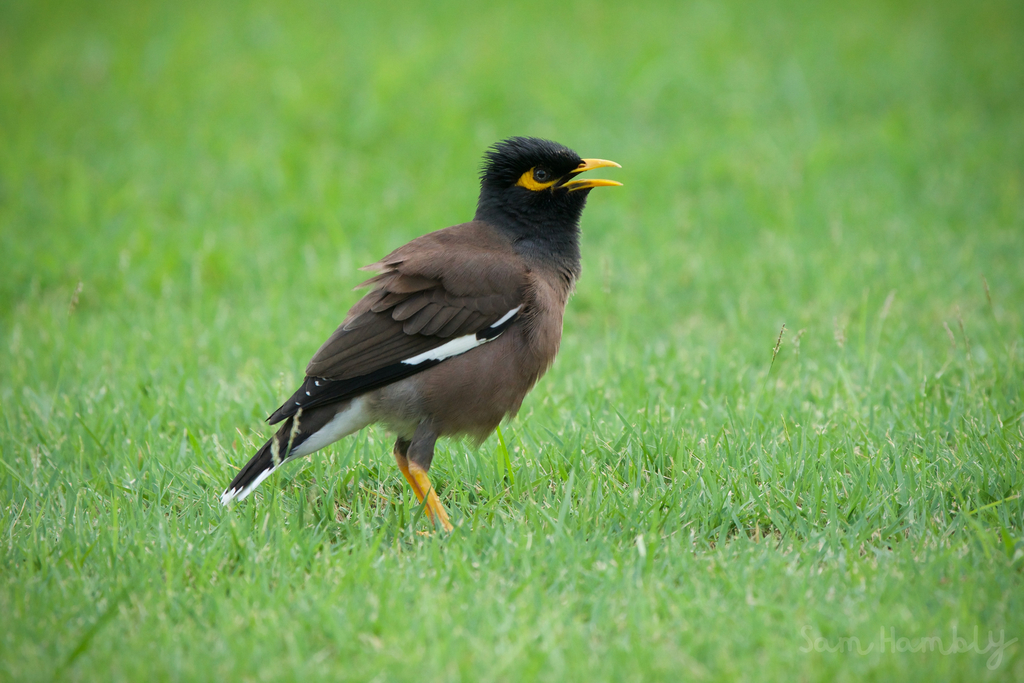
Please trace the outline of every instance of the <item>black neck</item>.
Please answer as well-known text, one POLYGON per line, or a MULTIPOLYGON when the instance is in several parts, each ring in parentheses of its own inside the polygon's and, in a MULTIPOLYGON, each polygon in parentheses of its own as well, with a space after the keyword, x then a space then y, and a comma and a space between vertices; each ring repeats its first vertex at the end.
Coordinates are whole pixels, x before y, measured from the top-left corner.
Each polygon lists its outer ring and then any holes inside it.
POLYGON ((575 201, 557 206, 547 206, 544 211, 537 211, 535 207, 522 207, 493 198, 489 200, 481 196, 474 220, 488 222, 508 237, 516 250, 527 262, 554 268, 561 273, 571 287, 581 274, 580 233, 580 217, 586 201, 586 191, 581 191, 575 201))

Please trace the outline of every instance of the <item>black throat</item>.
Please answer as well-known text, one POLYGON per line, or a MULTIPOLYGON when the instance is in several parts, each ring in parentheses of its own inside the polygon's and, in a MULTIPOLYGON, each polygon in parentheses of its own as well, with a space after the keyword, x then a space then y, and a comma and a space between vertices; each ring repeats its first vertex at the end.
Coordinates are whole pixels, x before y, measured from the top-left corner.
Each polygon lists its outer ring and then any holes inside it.
POLYGON ((539 197, 542 201, 526 204, 508 201, 506 195, 481 192, 474 220, 483 221, 496 228, 510 239, 516 251, 529 263, 554 269, 561 273, 570 286, 579 278, 581 272, 580 235, 580 218, 590 190, 581 190, 556 200, 553 195, 548 202, 546 197, 539 197))

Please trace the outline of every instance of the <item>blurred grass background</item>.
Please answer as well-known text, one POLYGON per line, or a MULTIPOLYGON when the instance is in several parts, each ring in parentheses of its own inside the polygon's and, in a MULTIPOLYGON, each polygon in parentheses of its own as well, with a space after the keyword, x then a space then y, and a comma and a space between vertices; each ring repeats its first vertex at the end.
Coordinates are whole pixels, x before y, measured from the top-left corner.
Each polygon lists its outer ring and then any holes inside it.
POLYGON ((991 669, 986 654, 878 653, 880 628, 913 638, 979 629, 1024 638, 1022 456, 1024 343, 1024 6, 1014 2, 684 3, 350 4, 301 2, 0 3, 0 498, 2 513, 0 676, 9 679, 198 679, 487 680, 792 679, 1024 679, 1019 642, 991 669), (594 192, 584 218, 584 275, 567 313, 562 354, 514 421, 477 451, 458 443, 442 446, 432 471, 460 529, 450 538, 415 535, 426 527, 391 461, 387 435, 372 429, 283 472, 230 512, 215 497, 260 439, 263 419, 299 380, 306 361, 355 300, 356 270, 417 235, 472 218, 482 150, 508 135, 540 135, 621 164, 624 189, 594 192), (876 644, 871 655, 804 651, 809 640, 854 636, 876 644))

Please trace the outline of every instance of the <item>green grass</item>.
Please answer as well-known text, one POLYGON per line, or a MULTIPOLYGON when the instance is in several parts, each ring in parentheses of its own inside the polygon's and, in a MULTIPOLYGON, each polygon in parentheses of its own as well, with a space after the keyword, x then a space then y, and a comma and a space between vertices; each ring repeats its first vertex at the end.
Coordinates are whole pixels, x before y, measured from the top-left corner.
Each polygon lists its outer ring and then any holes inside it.
POLYGON ((1024 680, 1024 11, 1020 2, 508 3, 363 5, 329 2, 48 4, 0 3, 0 680, 66 680, 1024 680), (216 497, 267 431, 263 419, 293 388, 310 356, 355 300, 356 269, 413 237, 472 217, 479 157, 487 145, 512 134, 542 135, 622 164, 623 189, 595 191, 584 217, 584 274, 567 313, 561 355, 514 420, 478 449, 444 442, 431 473, 458 529, 434 536, 393 463, 388 434, 372 428, 287 469, 230 511, 216 497), (993 662, 992 653, 897 652, 879 637, 940 638, 945 649, 974 630, 1015 641, 993 662), (851 636, 870 654, 849 653, 851 636))

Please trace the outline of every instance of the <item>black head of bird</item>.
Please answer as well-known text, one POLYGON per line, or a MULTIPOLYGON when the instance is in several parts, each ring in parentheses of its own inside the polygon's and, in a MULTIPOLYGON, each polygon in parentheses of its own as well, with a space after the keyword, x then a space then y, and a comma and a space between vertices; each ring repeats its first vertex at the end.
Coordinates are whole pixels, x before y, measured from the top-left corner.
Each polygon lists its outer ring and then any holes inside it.
POLYGON ((578 178, 579 173, 603 167, 620 167, 616 162, 599 159, 583 159, 571 149, 552 141, 527 137, 514 137, 498 143, 487 152, 481 176, 481 188, 476 217, 510 233, 516 239, 559 243, 575 237, 579 229, 579 222, 590 189, 602 186, 616 186, 622 184, 611 180, 578 178))

